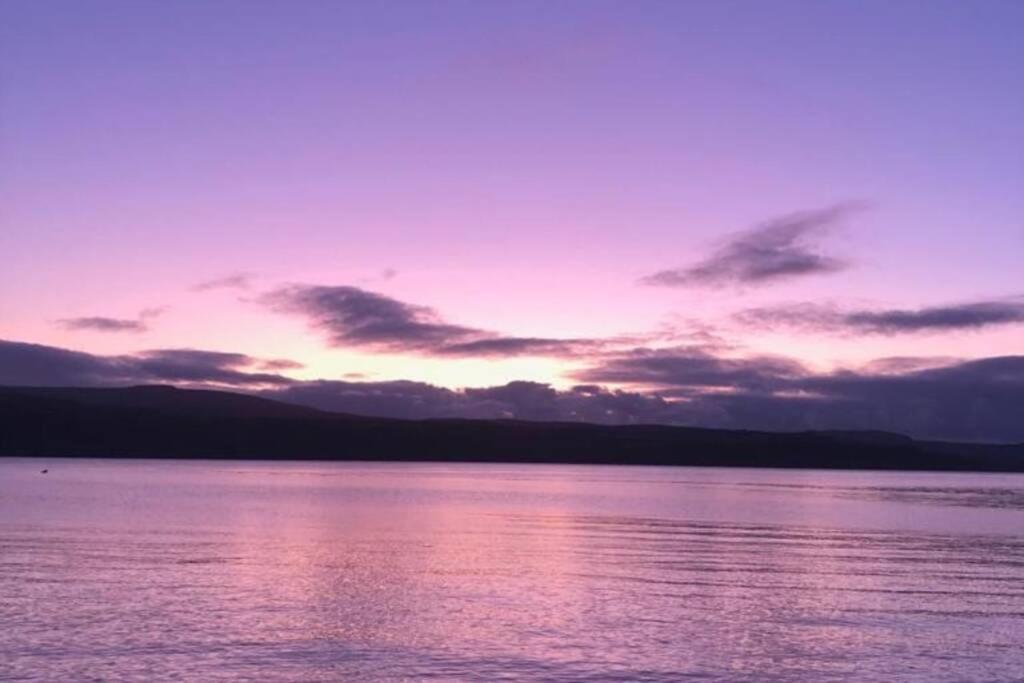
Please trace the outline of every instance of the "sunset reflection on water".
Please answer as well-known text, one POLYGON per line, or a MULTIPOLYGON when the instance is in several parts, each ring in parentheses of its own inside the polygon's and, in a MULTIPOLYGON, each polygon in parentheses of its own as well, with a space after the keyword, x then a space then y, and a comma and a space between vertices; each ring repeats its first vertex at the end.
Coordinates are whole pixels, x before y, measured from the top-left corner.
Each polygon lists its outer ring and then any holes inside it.
POLYGON ((919 680, 1012 679, 1024 666, 1018 642, 1024 633, 1024 510, 1005 501, 1020 500, 1024 476, 542 466, 172 462, 48 461, 51 474, 40 478, 38 461, 0 461, 0 677, 57 679, 330 680, 675 680, 688 675, 725 679, 798 680, 827 678, 919 680), (999 504, 979 504, 987 494, 999 504))

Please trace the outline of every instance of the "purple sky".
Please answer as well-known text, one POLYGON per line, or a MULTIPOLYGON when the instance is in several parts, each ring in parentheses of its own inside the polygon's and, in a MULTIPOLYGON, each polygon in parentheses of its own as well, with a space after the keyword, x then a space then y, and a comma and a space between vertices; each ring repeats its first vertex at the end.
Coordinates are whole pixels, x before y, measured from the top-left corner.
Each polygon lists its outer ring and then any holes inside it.
MULTIPOLYGON (((984 358, 1020 358, 1024 345, 1024 8, 1021 2, 350 2, 44 2, 8 0, 0 12, 0 339, 121 359, 156 350, 205 350, 295 361, 272 372, 294 383, 313 380, 427 383, 439 391, 527 380, 565 391, 581 382, 701 409, 670 421, 715 424, 762 424, 707 398, 721 393, 761 400, 838 400, 835 387, 815 384, 849 372, 871 380, 938 366, 953 370, 984 358), (699 378, 690 371, 702 363, 760 373, 756 386, 731 373, 699 378), (687 365, 684 374, 651 374, 651 367, 687 365), (783 374, 765 360, 800 363, 783 374)), ((190 381, 189 376, 32 376, 0 355, 0 383, 190 381)), ((860 416, 855 425, 935 432, 892 419, 860 416)), ((960 436, 997 439, 1006 433, 974 425, 960 436)), ((830 412, 811 426, 847 425, 830 412)), ((1024 370, 1013 364, 1009 377, 1024 388, 1024 370)), ((265 391, 267 384, 246 380, 234 387, 265 391)), ((1004 369, 984 382, 1008 382, 1004 369)))

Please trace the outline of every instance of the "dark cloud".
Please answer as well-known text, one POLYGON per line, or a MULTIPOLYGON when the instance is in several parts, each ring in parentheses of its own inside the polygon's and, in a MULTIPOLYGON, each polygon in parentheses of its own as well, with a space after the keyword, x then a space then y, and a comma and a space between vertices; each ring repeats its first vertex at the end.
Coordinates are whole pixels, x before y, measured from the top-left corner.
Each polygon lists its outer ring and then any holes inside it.
POLYGON ((575 373, 574 377, 580 381, 638 385, 670 390, 674 393, 705 391, 710 388, 739 389, 762 392, 784 387, 792 380, 809 374, 805 367, 791 359, 774 356, 731 358, 718 356, 698 346, 666 349, 636 349, 626 353, 606 356, 595 365, 575 373))
POLYGON ((833 307, 811 304, 803 304, 753 309, 738 314, 737 319, 746 325, 761 327, 794 327, 798 329, 890 335, 897 334, 972 330, 1024 322, 1024 301, 1010 299, 986 301, 910 309, 892 309, 843 311, 833 307))
MULTIPOLYGON (((821 429, 883 430, 924 438, 977 441, 1024 442, 1024 356, 982 359, 904 372, 874 373, 868 370, 815 374, 783 360, 696 360, 688 353, 679 364, 659 366, 654 374, 658 390, 614 390, 595 384, 578 385, 566 391, 531 382, 516 382, 489 388, 453 390, 415 382, 302 382, 267 391, 261 395, 319 408, 359 414, 411 418, 505 418, 625 424, 652 423, 722 428, 791 431, 821 429)), ((651 369, 643 364, 631 375, 621 361, 614 361, 614 372, 592 371, 582 375, 608 377, 640 386, 652 379, 651 369)))
POLYGON ((125 373, 119 360, 60 348, 34 344, 0 340, 0 384, 18 386, 93 386, 117 383, 124 379, 125 373))
POLYGON ((484 330, 450 323, 441 318, 433 309, 408 303, 354 286, 316 286, 294 285, 275 290, 261 297, 261 302, 279 312, 303 316, 316 329, 326 334, 331 345, 338 347, 364 347, 393 352, 412 352, 430 355, 491 357, 529 355, 558 356, 570 354, 583 347, 599 344, 594 340, 570 340, 504 336, 484 330))
POLYGON ((495 417, 549 421, 577 421, 613 424, 650 423, 683 424, 694 420, 685 404, 671 402, 657 395, 608 389, 594 385, 573 387, 570 391, 559 391, 546 384, 516 381, 501 386, 464 390, 465 399, 492 407, 499 412, 495 417))
POLYGON ((327 410, 362 415, 417 419, 445 417, 476 417, 470 407, 460 400, 460 392, 420 382, 406 381, 386 381, 382 382, 317 380, 298 383, 262 393, 266 397, 327 410))
POLYGON ((735 284, 759 284, 808 275, 835 272, 848 267, 846 262, 820 253, 813 245, 813 238, 830 228, 856 208, 853 204, 844 204, 820 210, 797 213, 774 220, 740 234, 720 248, 708 258, 691 266, 660 271, 642 279, 642 284, 675 287, 704 286, 719 286, 735 284))
POLYGON ((194 291, 200 292, 220 289, 240 289, 245 290, 250 288, 254 275, 249 273, 237 273, 226 276, 208 280, 195 284, 190 288, 194 291))
POLYGON ((887 334, 938 330, 977 329, 984 327, 1024 322, 1024 302, 997 302, 993 301, 960 305, 925 308, 913 310, 860 311, 846 314, 843 321, 849 326, 866 331, 887 334))
POLYGON ((583 383, 564 391, 536 382, 513 382, 495 387, 452 389, 412 381, 301 381, 262 371, 264 362, 246 355, 185 349, 156 350, 133 355, 105 357, 34 344, 0 341, 0 384, 39 386, 113 386, 156 382, 201 387, 226 387, 320 409, 366 415, 409 418, 496 418, 593 422, 619 424, 654 423, 738 429, 787 430, 826 429, 886 430, 922 438, 1016 442, 1024 442, 1024 355, 970 360, 886 358, 857 369, 817 374, 791 359, 775 357, 734 358, 716 356, 705 348, 645 349, 591 358, 592 366, 575 374, 583 383))
POLYGON ((478 330, 446 323, 432 309, 413 305, 376 293, 351 286, 289 286, 262 296, 262 301, 277 311, 305 316, 315 328, 327 334, 330 343, 335 346, 367 346, 391 350, 428 350, 476 338, 482 333, 478 330))
POLYGON ((187 349, 170 349, 146 351, 138 354, 117 356, 100 356, 48 346, 0 340, 0 384, 38 386, 105 386, 162 382, 187 384, 220 385, 240 387, 287 384, 294 380, 276 374, 250 371, 261 366, 261 361, 243 354, 213 352, 187 349))
POLYGON ((559 391, 546 384, 518 381, 494 387, 454 390, 423 383, 405 381, 371 382, 317 381, 300 383, 261 393, 266 397, 333 411, 372 416, 381 416, 411 419, 463 418, 482 419, 514 419, 552 421, 577 421, 614 424, 645 423, 682 424, 693 422, 693 412, 688 406, 666 400, 658 396, 622 391, 614 391, 599 387, 575 388, 569 391, 559 391))
POLYGON ((818 420, 848 428, 863 429, 867 428, 897 431, 915 436, 950 439, 1024 441, 1024 356, 1008 356, 958 362, 947 366, 927 368, 901 374, 874 375, 863 372, 843 372, 806 378, 801 384, 809 395, 819 395, 827 400, 812 402, 814 409, 809 415, 818 420))
POLYGON ((151 380, 191 383, 207 383, 240 386, 267 384, 274 385, 287 384, 293 381, 278 374, 250 371, 255 367, 261 367, 264 362, 243 354, 215 352, 187 349, 168 349, 143 352, 135 356, 121 357, 121 361, 133 372, 151 380))
POLYGON ((702 356, 688 351, 639 352, 604 360, 576 374, 580 379, 652 387, 662 396, 684 398, 693 406, 702 426, 774 430, 835 429, 887 430, 924 438, 1004 441, 1024 441, 1024 355, 942 363, 939 359, 887 359, 860 369, 816 374, 787 359, 731 359, 702 356))

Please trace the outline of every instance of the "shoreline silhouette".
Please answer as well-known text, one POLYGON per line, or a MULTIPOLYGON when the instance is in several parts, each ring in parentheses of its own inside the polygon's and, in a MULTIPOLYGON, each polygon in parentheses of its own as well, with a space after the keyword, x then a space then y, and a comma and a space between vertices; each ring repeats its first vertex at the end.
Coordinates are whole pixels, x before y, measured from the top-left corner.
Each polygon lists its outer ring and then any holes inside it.
POLYGON ((604 425, 590 423, 455 419, 404 420, 334 413, 242 394, 161 386, 143 386, 123 388, 68 388, 0 387, 0 456, 289 460, 486 462, 847 469, 1024 472, 1024 444, 983 444, 919 440, 893 433, 844 431, 767 432, 656 425, 604 425))

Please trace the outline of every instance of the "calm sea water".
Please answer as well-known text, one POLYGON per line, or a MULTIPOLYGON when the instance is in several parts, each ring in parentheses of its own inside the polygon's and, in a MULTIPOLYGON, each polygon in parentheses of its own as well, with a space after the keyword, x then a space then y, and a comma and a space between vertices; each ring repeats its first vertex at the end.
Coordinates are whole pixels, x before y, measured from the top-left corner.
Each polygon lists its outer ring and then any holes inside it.
POLYGON ((0 680, 160 680, 360 681, 372 680, 677 681, 684 679, 781 681, 796 680, 1024 681, 1024 480, 1023 476, 628 467, 53 460, 0 460, 0 680))

